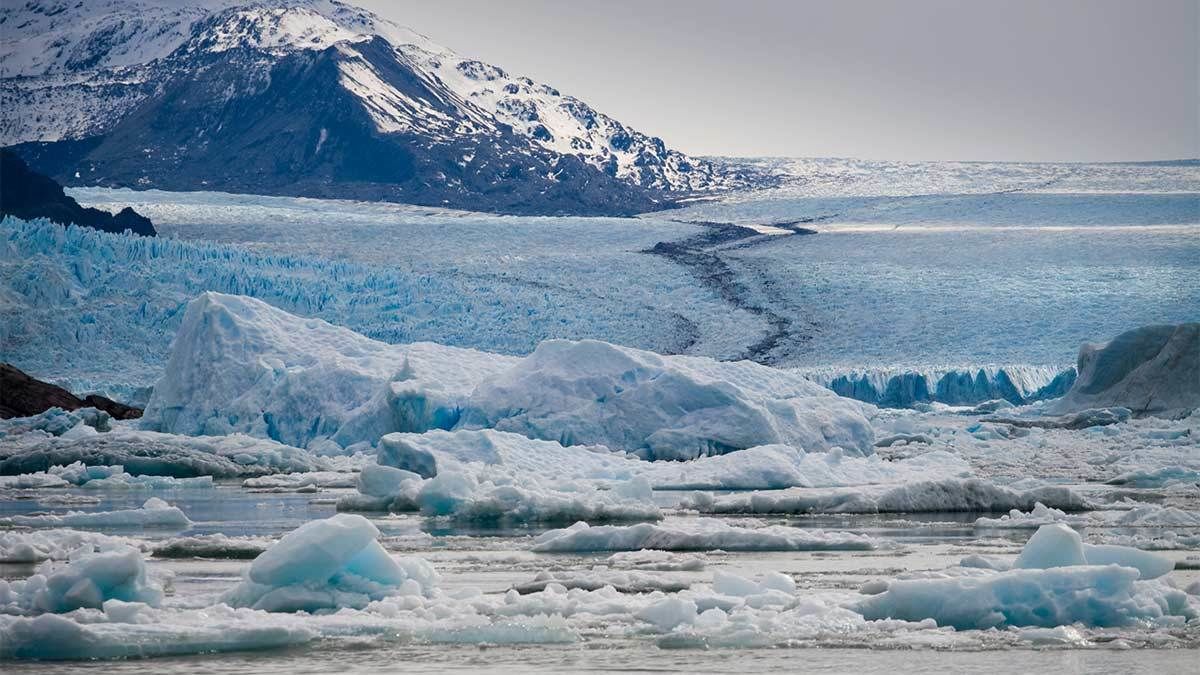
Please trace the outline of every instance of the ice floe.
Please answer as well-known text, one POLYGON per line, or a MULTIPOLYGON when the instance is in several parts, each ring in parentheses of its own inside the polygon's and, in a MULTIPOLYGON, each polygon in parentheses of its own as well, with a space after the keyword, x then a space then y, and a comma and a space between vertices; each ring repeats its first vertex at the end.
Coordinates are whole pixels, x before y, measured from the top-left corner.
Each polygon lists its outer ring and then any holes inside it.
POLYGON ((1200 616, 1200 606, 1182 591, 1152 579, 1169 572, 1174 564, 1160 556, 1120 546, 1092 546, 1084 544, 1077 533, 1060 523, 1041 527, 1026 545, 1011 570, 968 576, 891 580, 884 591, 849 606, 869 619, 935 620, 939 626, 952 626, 959 629, 983 629, 1004 626, 1056 627, 1078 623, 1089 626, 1121 626, 1139 622, 1157 622, 1175 626, 1200 616))
POLYGON ((9 524, 29 527, 70 528, 148 528, 185 529, 191 525, 190 519, 179 509, 156 497, 151 497, 139 509, 89 512, 71 511, 61 515, 55 514, 18 515, 5 519, 0 519, 0 524, 9 524))
POLYGON ((880 545, 878 541, 866 535, 776 526, 752 528, 732 526, 717 519, 701 519, 677 524, 656 524, 644 523, 628 526, 591 526, 581 521, 568 528, 546 532, 535 539, 532 551, 544 552, 640 551, 644 549, 667 551, 809 551, 832 550, 871 550, 880 545))
POLYGON ((171 538, 152 547, 153 556, 159 558, 198 558, 221 559, 253 559, 265 551, 274 541, 268 538, 239 536, 229 536, 222 534, 209 534, 171 538))
POLYGON ((137 541, 133 539, 94 532, 80 531, 69 529, 51 529, 47 530, 0 530, 0 563, 36 563, 48 560, 65 560, 75 555, 122 546, 140 547, 137 541))
POLYGON ((7 437, 0 444, 0 474, 24 474, 47 471, 53 466, 79 463, 89 466, 123 466, 125 471, 138 476, 215 477, 259 476, 279 472, 308 472, 329 468, 326 462, 301 449, 242 434, 219 436, 187 436, 132 429, 121 427, 111 431, 73 440, 36 431, 7 437))
POLYGON ((1058 508, 1077 511, 1089 508, 1091 502, 1069 488, 1061 486, 1047 486, 1021 491, 1011 489, 980 478, 956 478, 929 481, 921 480, 891 485, 887 484, 847 488, 795 489, 715 496, 707 493, 695 493, 686 504, 703 513, 750 514, 857 513, 982 512, 992 512, 1034 508, 1037 503, 1052 504, 1058 508))

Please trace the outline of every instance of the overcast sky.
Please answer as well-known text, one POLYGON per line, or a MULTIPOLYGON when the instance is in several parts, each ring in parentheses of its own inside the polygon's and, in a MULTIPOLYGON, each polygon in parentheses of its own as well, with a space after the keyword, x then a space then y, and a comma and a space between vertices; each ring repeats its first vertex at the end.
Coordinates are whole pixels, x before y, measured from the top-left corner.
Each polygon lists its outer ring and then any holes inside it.
POLYGON ((1200 0, 1005 0, 1001 1, 899 0, 800 1, 776 0, 503 0, 353 0, 458 52, 552 85, 681 150, 694 154, 828 156, 899 159, 1102 161, 1200 157, 1200 0))

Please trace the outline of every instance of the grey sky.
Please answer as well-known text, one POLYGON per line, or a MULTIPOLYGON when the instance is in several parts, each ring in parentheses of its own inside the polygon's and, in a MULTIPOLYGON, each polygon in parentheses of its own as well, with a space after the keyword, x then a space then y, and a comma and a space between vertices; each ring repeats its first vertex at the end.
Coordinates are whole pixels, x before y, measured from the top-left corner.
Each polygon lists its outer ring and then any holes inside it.
POLYGON ((681 150, 696 154, 834 156, 892 159, 957 159, 1093 161, 1200 157, 1200 0, 1009 0, 986 2, 941 0, 789 2, 785 0, 602 1, 540 0, 352 0, 460 52, 552 85, 681 150))

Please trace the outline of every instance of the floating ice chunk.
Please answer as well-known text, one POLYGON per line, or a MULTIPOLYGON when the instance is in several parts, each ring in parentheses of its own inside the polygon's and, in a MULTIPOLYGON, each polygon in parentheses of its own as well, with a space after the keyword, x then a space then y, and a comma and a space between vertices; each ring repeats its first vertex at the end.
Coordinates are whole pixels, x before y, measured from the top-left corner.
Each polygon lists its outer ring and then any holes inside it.
POLYGON ((152 551, 154 558, 199 558, 222 559, 254 559, 266 550, 272 542, 268 539, 252 537, 232 537, 221 534, 212 534, 187 537, 177 537, 160 544, 155 545, 152 551))
POLYGON ((394 498, 406 492, 405 482, 411 485, 419 484, 423 477, 418 474, 389 466, 385 466, 377 464, 368 464, 363 467, 357 478, 356 485, 361 494, 376 497, 389 497, 394 498))
POLYGON ((138 489, 161 490, 196 489, 209 489, 214 487, 213 478, 209 476, 200 476, 188 478, 177 478, 166 476, 132 476, 126 472, 109 477, 90 480, 80 486, 86 489, 138 489))
POLYGON ((1035 529, 1047 524, 1056 523, 1085 524, 1095 521, 1091 514, 1068 514, 1062 510, 1048 507, 1038 501, 1030 512, 1026 513, 1018 509, 1013 509, 1006 515, 996 518, 980 517, 975 522, 975 527, 980 528, 1009 529, 1035 529))
POLYGON ((1163 487, 1177 483, 1195 483, 1200 484, 1200 470, 1177 465, 1152 468, 1140 468, 1125 472, 1107 481, 1111 485, 1119 485, 1137 488, 1156 488, 1163 487))
POLYGON ((682 624, 691 624, 696 621, 698 614, 698 607, 694 601, 675 597, 668 597, 642 609, 635 614, 636 618, 647 622, 653 625, 660 631, 669 631, 682 624))
POLYGON ((621 593, 645 593, 654 591, 675 592, 688 588, 691 584, 684 580, 667 576, 637 571, 608 572, 604 571, 572 572, 563 572, 553 573, 542 571, 537 574, 533 580, 513 585, 513 589, 522 594, 534 593, 544 590, 553 583, 568 589, 597 590, 606 587, 611 587, 621 593))
POLYGON ((1129 547, 1116 545, 1101 545, 1083 544, 1084 554, 1089 565, 1108 565, 1112 564, 1138 569, 1141 579, 1151 579, 1163 576, 1171 572, 1175 566, 1175 562, 1166 557, 1129 547))
POLYGON ((1079 534, 1064 524, 1043 525, 1029 540, 1014 565, 1016 569, 1045 568, 1079 565, 1118 565, 1138 570, 1141 579, 1153 579, 1164 575, 1174 570, 1174 562, 1162 556, 1128 547, 1113 545, 1092 545, 1083 543, 1079 534))
POLYGON ((1184 510, 1174 507, 1166 507, 1154 504, 1146 504, 1137 506, 1127 511, 1121 512, 1117 516, 1106 519, 1110 525, 1123 527, 1200 527, 1200 513, 1184 510))
MULTIPOLYGON (((83 425, 91 428, 95 431, 110 431, 112 419, 108 413, 94 408, 83 408, 72 411, 67 411, 57 407, 52 407, 34 416, 0 419, 0 438, 19 435, 33 431, 40 431, 59 437, 83 425)), ((75 433, 80 437, 92 435, 82 430, 75 433)))
POLYGON ((1019 569, 1044 569, 1058 567, 1084 565, 1088 564, 1080 535, 1065 524, 1048 524, 1040 527, 1028 541, 1012 567, 1019 569))
POLYGON ((1155 581, 1140 581, 1137 569, 1111 565, 1058 567, 1047 569, 1018 569, 986 576, 892 581, 885 592, 869 597, 849 606, 869 620, 896 619, 915 621, 931 618, 941 626, 952 626, 961 630, 1013 626, 1053 627, 1077 623, 1100 627, 1122 626, 1142 621, 1181 623, 1200 616, 1199 606, 1181 591, 1155 581))
POLYGON ((606 560, 609 566, 618 569, 648 570, 657 571, 702 571, 707 566, 707 560, 703 554, 680 554, 657 550, 641 550, 615 553, 606 560))
POLYGON ((615 454, 602 447, 564 446, 555 441, 532 439, 519 434, 485 429, 481 430, 433 431, 419 434, 411 433, 388 434, 379 440, 378 463, 413 472, 427 479, 446 469, 464 471, 469 464, 500 467, 513 476, 537 475, 548 480, 607 479, 626 479, 648 464, 619 454, 615 454))
POLYGON ((6 520, 11 524, 32 527, 127 528, 157 528, 184 529, 190 526, 191 522, 179 508, 171 506, 161 499, 152 497, 145 502, 141 508, 103 512, 84 512, 72 511, 62 515, 28 515, 14 516, 6 520))
POLYGON ((717 497, 698 492, 689 505, 704 513, 875 513, 1005 511, 1012 509, 1031 509, 1040 501, 1063 509, 1082 510, 1091 504, 1067 487, 1049 486, 1023 491, 1016 491, 979 478, 954 478, 931 481, 919 481, 894 485, 875 485, 847 488, 811 489, 793 489, 774 491, 757 491, 746 494, 717 497))
POLYGON ((101 608, 104 602, 112 599, 156 605, 162 600, 162 589, 147 580, 146 568, 140 551, 131 547, 117 546, 110 550, 74 555, 69 563, 56 569, 44 565, 40 572, 25 580, 13 582, 0 589, 0 603, 7 596, 18 611, 60 613, 82 608, 101 608))
POLYGON ((0 531, 0 563, 34 563, 49 560, 65 560, 72 555, 86 551, 109 549, 119 546, 138 546, 136 540, 97 533, 64 529, 13 531, 0 531))
POLYGON ((1074 626, 1059 626, 1054 628, 1029 628, 1021 629, 1018 634, 1021 639, 1035 645, 1041 646, 1048 645, 1058 645, 1085 646, 1089 644, 1089 640, 1074 626))
POLYGON ((53 466, 48 469, 47 473, 59 476, 65 480, 75 485, 82 485, 90 481, 108 478, 124 474, 124 467, 120 465, 112 466, 88 466, 78 461, 64 466, 53 466))
POLYGON ((445 471, 424 482, 415 499, 423 514, 434 516, 444 516, 466 522, 557 523, 580 521, 601 522, 619 521, 658 520, 663 514, 653 502, 650 484, 643 478, 611 484, 611 489, 601 489, 593 482, 545 484, 533 477, 523 481, 498 484, 489 481, 479 482, 472 474, 445 471))
POLYGON ((306 523, 287 535, 256 558, 243 582, 226 594, 225 601, 235 607, 250 607, 275 612, 312 611, 342 607, 364 607, 370 602, 403 590, 407 581, 413 580, 416 592, 429 592, 437 578, 429 564, 419 559, 395 560, 378 544, 379 531, 371 522, 359 515, 339 514, 330 518, 306 523))
POLYGON ((536 538, 532 551, 542 552, 634 551, 645 549, 672 551, 706 551, 710 550, 745 551, 858 550, 873 550, 878 543, 868 536, 842 532, 829 532, 780 526, 757 528, 734 527, 715 519, 701 519, 697 521, 673 525, 644 523, 630 526, 590 526, 582 522, 565 529, 549 531, 536 538))
POLYGON ((208 292, 191 301, 175 339, 171 359, 148 404, 143 421, 145 428, 187 434, 226 434, 239 431, 300 447, 331 440, 343 448, 362 441, 373 443, 381 436, 392 431, 421 431, 454 426, 465 398, 480 380, 513 364, 514 358, 427 343, 399 346, 382 343, 320 320, 295 316, 255 299, 208 292))
POLYGON ((85 466, 80 461, 66 466, 53 466, 46 472, 0 477, 0 487, 32 488, 63 487, 71 485, 92 489, 179 489, 209 488, 213 485, 211 476, 180 479, 164 476, 135 476, 125 473, 122 466, 85 466))
POLYGON ((810 454, 785 445, 758 446, 721 455, 680 462, 649 462, 613 452, 598 446, 563 446, 556 442, 532 439, 514 433, 491 430, 459 430, 451 432, 433 431, 421 434, 390 434, 379 440, 378 463, 431 477, 444 468, 475 474, 481 478, 505 475, 518 482, 533 477, 550 484, 566 481, 591 480, 623 481, 635 476, 644 476, 655 489, 762 489, 896 482, 911 479, 969 475, 970 467, 962 458, 943 451, 933 451, 913 458, 888 462, 876 456, 848 456, 839 450, 810 454))
POLYGON ((82 624, 62 616, 46 614, 34 618, 0 617, 0 659, 75 660, 137 658, 273 648, 306 643, 314 639, 318 634, 308 626, 271 624, 256 617, 246 617, 241 620, 215 619, 216 612, 206 609, 198 619, 178 624, 163 623, 161 616, 158 621, 82 624))
POLYGON ((44 472, 37 472, 10 476, 0 476, 0 488, 19 489, 30 489, 66 487, 73 484, 59 476, 44 472))
POLYGON ((812 452, 838 447, 866 455, 872 452, 873 433, 861 411, 861 404, 842 398, 799 375, 749 362, 726 363, 700 357, 666 356, 590 340, 575 342, 549 339, 512 368, 479 384, 462 419, 469 428, 493 428, 570 445, 598 445, 637 453, 647 459, 687 459, 775 443, 791 445, 812 452))
POLYGON ((357 486, 357 478, 356 474, 330 471, 279 474, 243 479, 242 486, 246 488, 296 490, 313 487, 326 488, 348 488, 357 486))

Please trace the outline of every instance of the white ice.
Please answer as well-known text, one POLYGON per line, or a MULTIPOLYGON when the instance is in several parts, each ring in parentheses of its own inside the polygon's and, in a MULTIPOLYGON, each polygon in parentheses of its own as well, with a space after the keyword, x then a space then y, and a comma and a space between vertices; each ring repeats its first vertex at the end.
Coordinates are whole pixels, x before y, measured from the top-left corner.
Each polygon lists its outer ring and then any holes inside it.
POLYGON ((71 511, 61 515, 50 514, 40 515, 18 515, 5 519, 0 519, 0 524, 7 524, 32 527, 112 528, 144 528, 187 529, 191 524, 191 520, 179 509, 156 497, 151 497, 138 509, 90 512, 71 511))
POLYGON ((542 552, 638 551, 643 549, 669 551, 809 551, 832 550, 871 550, 880 545, 878 541, 866 535, 777 526, 754 528, 732 526, 717 519, 701 519, 677 524, 655 524, 645 523, 628 526, 590 526, 582 521, 565 529, 548 531, 536 538, 532 550, 542 552))
POLYGON ((254 560, 244 581, 224 596, 224 601, 234 607, 247 607, 275 612, 313 611, 343 607, 363 608, 372 601, 396 594, 407 595, 429 593, 438 578, 431 565, 420 559, 393 559, 378 542, 379 531, 371 522, 359 515, 339 514, 330 518, 306 523, 282 538, 254 560))
POLYGON ((481 383, 472 396, 463 420, 468 427, 497 429, 572 445, 602 445, 653 459, 680 460, 725 453, 754 446, 783 443, 814 452, 838 448, 867 455, 872 452, 873 433, 858 403, 837 396, 801 376, 749 362, 722 362, 700 357, 668 356, 587 340, 578 342, 546 341, 512 368, 481 383))

